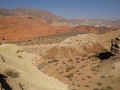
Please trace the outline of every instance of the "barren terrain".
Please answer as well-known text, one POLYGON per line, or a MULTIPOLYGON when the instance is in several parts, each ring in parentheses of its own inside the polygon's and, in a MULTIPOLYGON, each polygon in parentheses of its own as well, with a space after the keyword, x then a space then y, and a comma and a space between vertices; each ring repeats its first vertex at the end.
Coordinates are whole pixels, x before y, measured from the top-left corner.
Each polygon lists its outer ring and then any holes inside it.
POLYGON ((112 55, 110 52, 111 44, 111 40, 120 34, 120 30, 116 31, 104 34, 87 34, 79 35, 72 37, 69 38, 65 40, 60 43, 52 44, 48 44, 34 45, 20 46, 24 51, 34 53, 43 57, 45 61, 43 66, 42 67, 38 66, 38 69, 48 75, 58 79, 64 83, 65 84, 67 84, 69 89, 72 90, 115 90, 119 90, 120 77, 118 76, 120 75, 119 70, 119 58, 120 60, 119 54, 116 54, 116 56, 112 56, 112 55), (108 58, 106 57, 102 59, 101 59, 99 55, 103 53, 110 55, 108 58), (86 44, 87 48, 85 46, 86 44))
MULTIPOLYGON (((48 43, 46 44, 53 43, 58 43, 68 38, 69 37, 74 36, 79 34, 88 33, 103 33, 110 32, 116 30, 118 30, 118 28, 113 27, 109 28, 105 27, 100 27, 84 26, 66 26, 68 25, 60 26, 53 26, 49 24, 45 21, 41 19, 37 19, 33 17, 29 17, 30 16, 26 17, 12 17, 0 18, 0 37, 1 39, 4 36, 6 38, 6 42, 26 42, 31 44, 35 44, 48 43), (48 40, 44 40, 46 39, 46 36, 48 40), (51 39, 49 39, 50 37, 51 39), (50 40, 52 39, 52 41, 50 40), (34 40, 36 41, 33 41, 34 40)), ((0 38, 0 42, 2 42, 2 41, 0 38)))
MULTIPOLYGON (((30 17, 9 17, 7 18, 0 18, 0 37, 1 39, 4 35, 6 39, 5 43, 0 45, 0 89, 11 90, 119 90, 120 78, 120 72, 119 74, 120 66, 120 53, 113 54, 111 51, 111 40, 120 35, 120 30, 117 28, 103 27, 81 26, 82 25, 76 26, 53 26, 49 24, 43 20, 30 17), (15 44, 9 44, 13 42, 15 44)), ((2 44, 2 39, 0 41, 2 44)), ((119 44, 119 42, 116 43, 119 44)))
POLYGON ((65 85, 61 82, 54 78, 50 77, 46 75, 40 71, 39 71, 35 65, 39 64, 39 66, 42 62, 42 58, 39 56, 38 56, 35 54, 26 53, 26 52, 20 50, 17 45, 11 44, 2 44, 4 45, 0 45, 0 81, 1 79, 0 83, 1 87, 6 90, 68 90, 66 85, 65 85), (6 80, 5 78, 6 76, 6 80))

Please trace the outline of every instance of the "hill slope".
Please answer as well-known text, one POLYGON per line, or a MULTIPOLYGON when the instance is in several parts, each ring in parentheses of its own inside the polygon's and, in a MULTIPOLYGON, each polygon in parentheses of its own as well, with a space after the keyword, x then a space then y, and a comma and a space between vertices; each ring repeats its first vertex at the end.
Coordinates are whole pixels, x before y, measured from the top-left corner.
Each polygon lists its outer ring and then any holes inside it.
POLYGON ((104 49, 110 50, 111 46, 111 39, 114 38, 120 34, 120 30, 116 31, 114 31, 109 33, 103 34, 80 34, 76 36, 72 37, 69 38, 60 43, 49 50, 48 50, 44 56, 44 58, 60 58, 69 57, 78 56, 84 54, 86 54, 92 52, 106 50, 104 49))
MULTIPOLYGON (((37 69, 37 67, 35 67, 32 63, 32 62, 36 56, 35 54, 31 54, 21 51, 16 45, 8 44, 4 44, 0 46, 0 58, 1 56, 0 63, 1 61, 0 65, 0 69, 1 67, 0 72, 2 69, 2 74, 5 75, 7 74, 4 74, 6 68, 8 71, 9 66, 14 67, 19 73, 19 77, 18 77, 15 79, 13 79, 16 84, 17 84, 16 87, 19 87, 19 83, 23 83, 25 88, 26 87, 28 87, 24 89, 27 90, 25 89, 30 90, 68 90, 66 86, 62 83, 56 79, 55 79, 44 74, 37 69)), ((10 85, 10 87, 14 89, 12 90, 15 90, 13 85, 11 84, 10 85)), ((7 82, 9 83, 13 83, 12 82, 9 81, 7 82)), ((8 75, 8 80, 9 80, 9 73, 8 75)), ((1 75, 1 71, 0 73, 1 75)), ((24 90, 23 88, 22 90, 24 90)))
POLYGON ((53 14, 48 11, 35 9, 19 8, 15 9, 11 9, 11 10, 0 8, 0 15, 9 16, 25 16, 23 15, 33 16, 44 20, 48 22, 48 23, 57 22, 63 22, 61 23, 70 22, 68 20, 59 16, 57 16, 53 14))
POLYGON ((56 44, 40 45, 34 45, 20 46, 24 51, 35 53, 44 57, 45 62, 45 65, 41 68, 38 67, 41 71, 48 75, 58 79, 64 83, 67 84, 69 89, 72 90, 115 90, 119 90, 120 77, 120 71, 119 73, 120 68, 120 64, 119 60, 120 58, 119 54, 116 54, 115 56, 111 54, 111 39, 113 39, 119 35, 120 35, 120 30, 116 31, 114 31, 109 33, 103 34, 90 34, 92 33, 86 34, 80 34, 76 36, 68 38, 60 43, 56 44), (109 58, 108 56, 109 54, 109 58), (104 60, 103 58, 104 56, 104 60))
MULTIPOLYGON (((0 38, 2 38, 4 36, 6 37, 7 41, 21 41, 28 40, 32 40, 36 37, 39 36, 52 35, 58 33, 63 33, 71 31, 68 29, 71 27, 66 26, 65 28, 65 25, 62 29, 62 26, 60 27, 54 27, 47 23, 42 20, 38 20, 34 18, 24 17, 13 17, 11 18, 0 18, 0 38), (64 28, 64 31, 63 29, 64 28)), ((1 39, 0 40, 1 43, 1 39)))

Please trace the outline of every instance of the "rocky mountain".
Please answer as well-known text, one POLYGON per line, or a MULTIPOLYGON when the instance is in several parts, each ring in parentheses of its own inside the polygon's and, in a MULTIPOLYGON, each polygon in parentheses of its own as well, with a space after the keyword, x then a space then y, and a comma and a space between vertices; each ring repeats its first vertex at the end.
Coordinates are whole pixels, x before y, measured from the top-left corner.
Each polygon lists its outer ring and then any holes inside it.
POLYGON ((37 18, 42 19, 55 26, 64 25, 84 25, 91 26, 102 27, 100 26, 109 27, 120 27, 120 23, 118 22, 116 21, 118 20, 110 20, 100 19, 84 18, 68 19, 62 18, 64 17, 58 16, 53 14, 48 11, 44 10, 32 9, 24 8, 10 9, 10 10, 8 9, 0 8, 0 15, 9 16, 27 16, 25 15, 29 16, 33 16, 37 18))
POLYGON ((9 9, 11 10, 7 9, 0 8, 0 15, 9 16, 26 16, 24 15, 32 16, 42 19, 48 22, 48 23, 57 22, 62 22, 63 23, 68 22, 68 20, 59 16, 57 16, 53 14, 48 11, 35 9, 19 8, 15 9, 9 9))
POLYGON ((104 19, 90 18, 77 18, 75 19, 69 19, 70 23, 74 24, 75 25, 82 25, 89 26, 102 27, 119 27, 120 29, 120 24, 119 20, 115 19, 104 19))
POLYGON ((103 27, 103 26, 106 27, 120 27, 120 23, 117 22, 117 20, 110 20, 100 19, 86 18, 78 18, 74 19, 69 19, 70 22, 77 25, 85 25, 90 26, 103 27))
POLYGON ((120 19, 116 21, 118 22, 119 23, 120 23, 120 19))

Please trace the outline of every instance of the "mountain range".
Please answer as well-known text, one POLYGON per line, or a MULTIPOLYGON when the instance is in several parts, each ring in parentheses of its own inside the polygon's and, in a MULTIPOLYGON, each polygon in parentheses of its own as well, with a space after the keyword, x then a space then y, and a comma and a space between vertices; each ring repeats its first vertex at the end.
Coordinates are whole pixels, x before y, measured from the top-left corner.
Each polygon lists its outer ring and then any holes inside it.
POLYGON ((10 10, 8 9, 0 8, 0 15, 9 16, 23 16, 25 15, 37 17, 37 18, 42 19, 53 25, 65 25, 63 24, 68 25, 82 25, 95 26, 99 27, 103 26, 110 27, 120 27, 120 20, 110 20, 100 19, 84 18, 68 19, 64 18, 60 16, 55 15, 51 13, 48 11, 44 10, 32 9, 24 8, 10 9, 10 10))

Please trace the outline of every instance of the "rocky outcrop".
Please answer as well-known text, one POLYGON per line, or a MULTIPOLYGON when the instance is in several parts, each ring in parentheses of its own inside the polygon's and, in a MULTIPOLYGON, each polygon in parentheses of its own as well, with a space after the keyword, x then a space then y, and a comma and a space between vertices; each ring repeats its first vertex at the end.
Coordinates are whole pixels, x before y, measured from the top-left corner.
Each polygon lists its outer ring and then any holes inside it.
POLYGON ((120 53, 120 35, 114 39, 111 40, 111 51, 115 53, 120 53))

